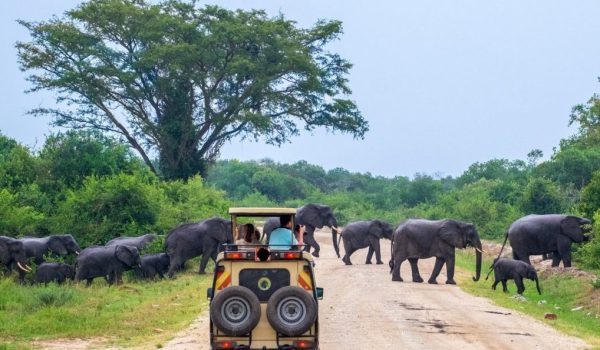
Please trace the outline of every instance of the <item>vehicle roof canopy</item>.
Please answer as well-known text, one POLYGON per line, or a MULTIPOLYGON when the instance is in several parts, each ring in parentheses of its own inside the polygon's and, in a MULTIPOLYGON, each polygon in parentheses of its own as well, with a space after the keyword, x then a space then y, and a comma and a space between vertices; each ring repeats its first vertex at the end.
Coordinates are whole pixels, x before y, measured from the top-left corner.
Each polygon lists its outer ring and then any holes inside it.
POLYGON ((229 208, 229 215, 244 216, 268 216, 291 215, 296 215, 296 208, 272 208, 250 207, 246 207, 244 208, 229 208))

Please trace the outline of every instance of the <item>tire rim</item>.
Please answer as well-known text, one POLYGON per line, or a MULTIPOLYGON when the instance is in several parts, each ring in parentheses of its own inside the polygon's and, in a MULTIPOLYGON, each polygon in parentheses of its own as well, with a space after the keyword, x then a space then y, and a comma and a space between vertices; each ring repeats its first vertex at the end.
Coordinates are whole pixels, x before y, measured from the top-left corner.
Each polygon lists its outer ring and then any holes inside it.
POLYGON ((279 303, 277 309, 277 313, 282 321, 288 325, 292 326, 296 325, 300 323, 305 319, 306 315, 306 306, 299 298, 295 297, 286 297, 279 303))
POLYGON ((221 314, 223 315, 224 319, 233 324, 240 324, 244 322, 249 319, 250 315, 250 306, 248 302, 244 299, 239 297, 231 297, 225 302, 221 308, 221 314))

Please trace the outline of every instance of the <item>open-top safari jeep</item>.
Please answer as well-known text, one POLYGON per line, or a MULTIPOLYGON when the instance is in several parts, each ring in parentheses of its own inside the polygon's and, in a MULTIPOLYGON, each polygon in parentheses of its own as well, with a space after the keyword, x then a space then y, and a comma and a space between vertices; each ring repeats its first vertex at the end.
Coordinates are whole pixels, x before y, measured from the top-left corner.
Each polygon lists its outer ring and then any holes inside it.
MULTIPOLYGON (((211 349, 279 349, 319 349, 318 307, 317 300, 322 299, 323 289, 315 287, 314 263, 311 254, 302 251, 302 246, 294 246, 290 249, 280 249, 276 246, 264 244, 242 245, 223 245, 223 251, 217 257, 212 287, 207 290, 207 295, 210 300, 210 341, 211 349)), ((232 219, 232 229, 236 230, 239 218, 254 219, 290 215, 294 221, 296 209, 290 208, 230 208, 229 212, 232 219)))

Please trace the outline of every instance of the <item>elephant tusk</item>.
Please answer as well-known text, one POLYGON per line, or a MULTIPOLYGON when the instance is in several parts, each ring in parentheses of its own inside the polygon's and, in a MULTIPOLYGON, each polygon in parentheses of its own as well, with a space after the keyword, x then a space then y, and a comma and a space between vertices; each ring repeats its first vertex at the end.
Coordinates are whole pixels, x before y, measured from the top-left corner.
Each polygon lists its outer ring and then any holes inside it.
POLYGON ((334 229, 336 231, 340 232, 341 231, 338 227, 334 226, 331 226, 333 230, 334 229))
POLYGON ((478 247, 474 247, 475 250, 481 253, 483 253, 487 254, 487 252, 485 250, 477 248, 478 247))
POLYGON ((24 267, 23 264, 22 266, 20 262, 17 262, 18 267, 22 270, 26 272, 31 272, 31 269, 27 267, 24 267))
POLYGON ((75 251, 75 254, 78 255, 81 253, 79 251, 75 251))

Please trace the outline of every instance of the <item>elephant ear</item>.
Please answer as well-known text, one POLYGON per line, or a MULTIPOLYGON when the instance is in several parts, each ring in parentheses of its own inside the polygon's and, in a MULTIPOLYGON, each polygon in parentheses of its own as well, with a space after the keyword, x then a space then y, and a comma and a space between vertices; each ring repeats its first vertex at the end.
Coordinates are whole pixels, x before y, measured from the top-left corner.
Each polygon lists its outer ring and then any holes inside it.
POLYGON ((466 228, 462 228, 456 221, 450 220, 446 220, 440 229, 439 233, 441 240, 454 247, 462 249, 466 247, 466 241, 467 243, 466 234, 466 228))
POLYGON ((368 232, 373 235, 380 239, 383 237, 383 224, 381 221, 377 220, 373 220, 369 228, 368 232))
POLYGON ((0 263, 5 264, 7 264, 10 260, 11 252, 10 254, 9 248, 7 243, 2 240, 0 240, 0 263))
POLYGON ((67 249, 64 243, 63 242, 62 237, 58 236, 51 236, 48 241, 48 246, 52 252, 58 255, 67 255, 68 253, 67 249))
POLYGON ((572 216, 566 216, 561 222, 561 233, 566 236, 570 238, 573 242, 582 242, 584 238, 582 229, 579 223, 579 218, 572 216))
POLYGON ((302 224, 312 226, 316 228, 322 228, 323 226, 321 213, 320 208, 314 205, 308 205, 303 207, 300 211, 299 215, 297 215, 297 221, 302 224))
POLYGON ((124 264, 130 267, 132 267, 135 263, 135 254, 132 247, 130 247, 122 245, 117 245, 115 249, 115 254, 116 258, 124 264))

